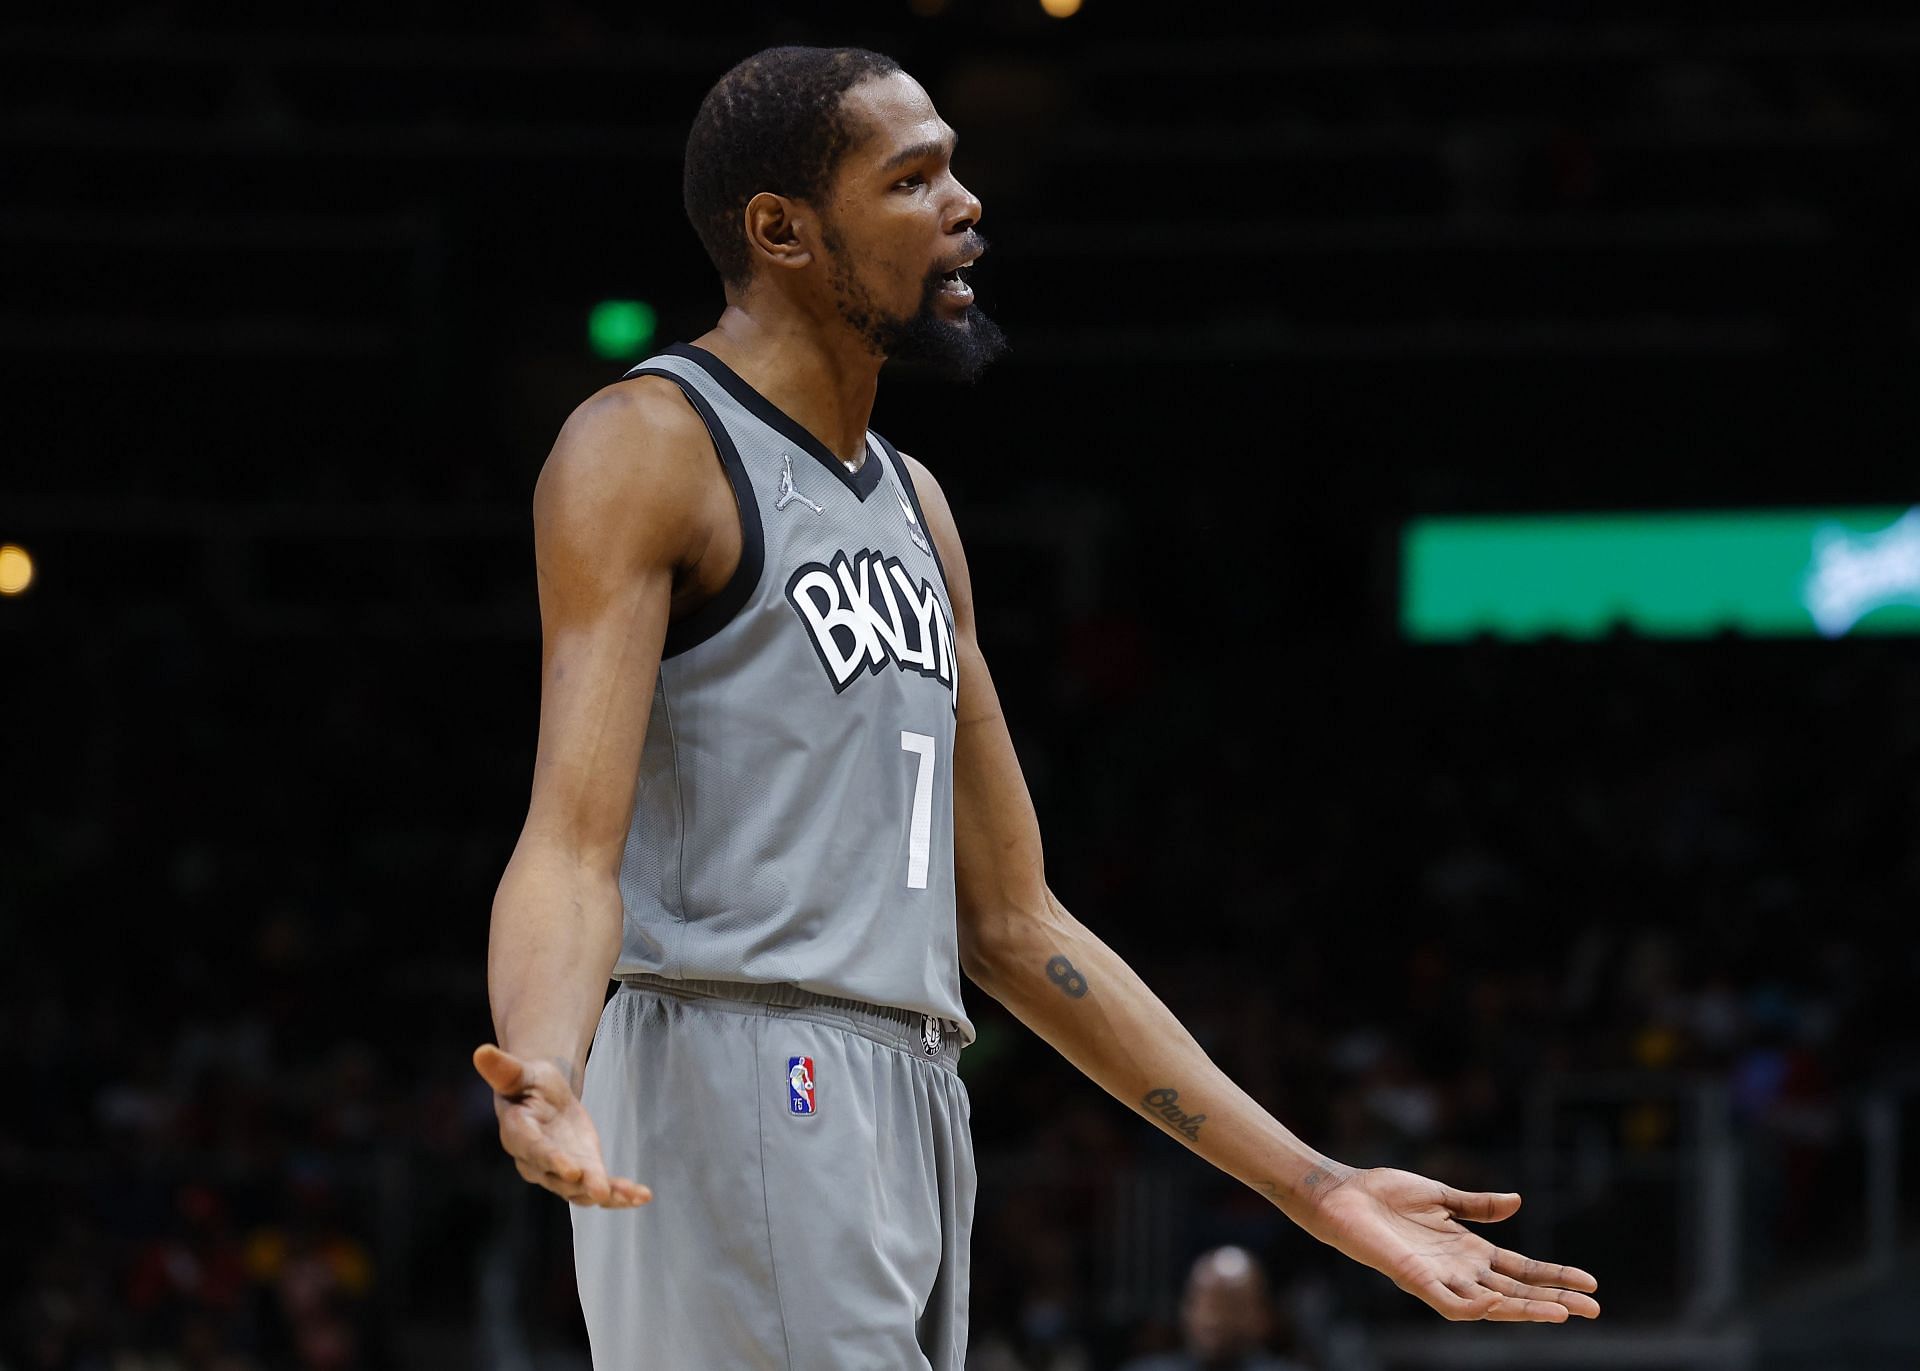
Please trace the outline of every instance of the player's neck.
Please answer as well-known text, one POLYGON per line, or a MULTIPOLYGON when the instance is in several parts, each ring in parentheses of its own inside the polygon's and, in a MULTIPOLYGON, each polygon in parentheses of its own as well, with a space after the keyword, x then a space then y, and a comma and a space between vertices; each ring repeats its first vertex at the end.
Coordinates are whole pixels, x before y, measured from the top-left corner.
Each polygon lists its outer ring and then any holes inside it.
POLYGON ((842 461, 862 462, 881 361, 870 354, 837 320, 830 327, 796 314, 774 313, 730 303, 713 329, 694 341, 721 359, 765 398, 816 437, 842 461))

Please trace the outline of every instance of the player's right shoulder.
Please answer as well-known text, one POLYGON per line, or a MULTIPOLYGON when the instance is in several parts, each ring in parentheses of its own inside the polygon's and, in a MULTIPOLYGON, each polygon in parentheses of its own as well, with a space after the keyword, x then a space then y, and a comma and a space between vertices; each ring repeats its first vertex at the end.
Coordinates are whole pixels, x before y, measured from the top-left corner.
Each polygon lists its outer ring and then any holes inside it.
POLYGON ((648 558, 672 557, 701 541, 700 519, 711 504, 707 487, 718 468, 709 431, 673 382, 659 377, 639 377, 607 386, 577 406, 564 423, 536 483, 533 506, 537 536, 603 552, 619 546, 648 558))

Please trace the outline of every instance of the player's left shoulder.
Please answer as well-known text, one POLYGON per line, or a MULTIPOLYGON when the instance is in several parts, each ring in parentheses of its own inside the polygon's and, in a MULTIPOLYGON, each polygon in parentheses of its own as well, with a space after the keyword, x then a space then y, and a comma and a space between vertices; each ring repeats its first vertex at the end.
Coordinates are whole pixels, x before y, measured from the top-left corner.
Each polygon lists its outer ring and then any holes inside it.
POLYGON ((945 492, 932 472, 922 461, 901 450, 899 456, 907 471, 947 577, 949 597, 955 602, 956 612, 971 616, 970 580, 957 526, 945 492))
POLYGON ((941 546, 942 556, 950 556, 948 544, 958 544, 958 533, 946 493, 930 469, 917 458, 903 451, 899 455, 909 475, 914 491, 941 546))
POLYGON ((936 499, 943 508, 947 507, 945 494, 931 470, 920 460, 907 452, 896 449, 907 470, 915 491, 923 503, 936 499))

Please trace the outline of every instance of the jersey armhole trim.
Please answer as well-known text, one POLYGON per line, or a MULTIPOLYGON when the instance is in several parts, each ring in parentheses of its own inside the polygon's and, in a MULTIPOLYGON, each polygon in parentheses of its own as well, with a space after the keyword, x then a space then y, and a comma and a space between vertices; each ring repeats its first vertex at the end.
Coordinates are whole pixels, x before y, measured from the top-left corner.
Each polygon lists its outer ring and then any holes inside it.
POLYGON ((911 504, 922 529, 926 530, 927 545, 942 579, 943 586, 951 598, 951 589, 937 545, 904 458, 884 436, 874 432, 873 437, 890 460, 897 476, 911 504))
POLYGON ((689 379, 667 368, 640 366, 633 369, 623 379, 645 375, 662 377, 674 383, 703 420, 733 491, 742 530, 741 560, 726 585, 716 595, 685 618, 669 625, 662 650, 663 660, 675 657, 715 636, 735 618, 753 594, 763 574, 765 557, 764 537, 757 499, 750 479, 732 439, 707 399, 689 379))

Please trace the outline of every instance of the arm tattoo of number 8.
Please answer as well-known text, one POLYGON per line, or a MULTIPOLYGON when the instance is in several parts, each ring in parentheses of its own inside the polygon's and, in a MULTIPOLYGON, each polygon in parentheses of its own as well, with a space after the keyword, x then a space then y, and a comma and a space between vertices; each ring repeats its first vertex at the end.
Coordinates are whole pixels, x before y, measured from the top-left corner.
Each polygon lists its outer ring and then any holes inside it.
POLYGON ((1055 955, 1047 962, 1046 971, 1047 978, 1069 997, 1077 999, 1082 997, 1088 992, 1088 984, 1084 976, 1075 968, 1065 956, 1055 955))

